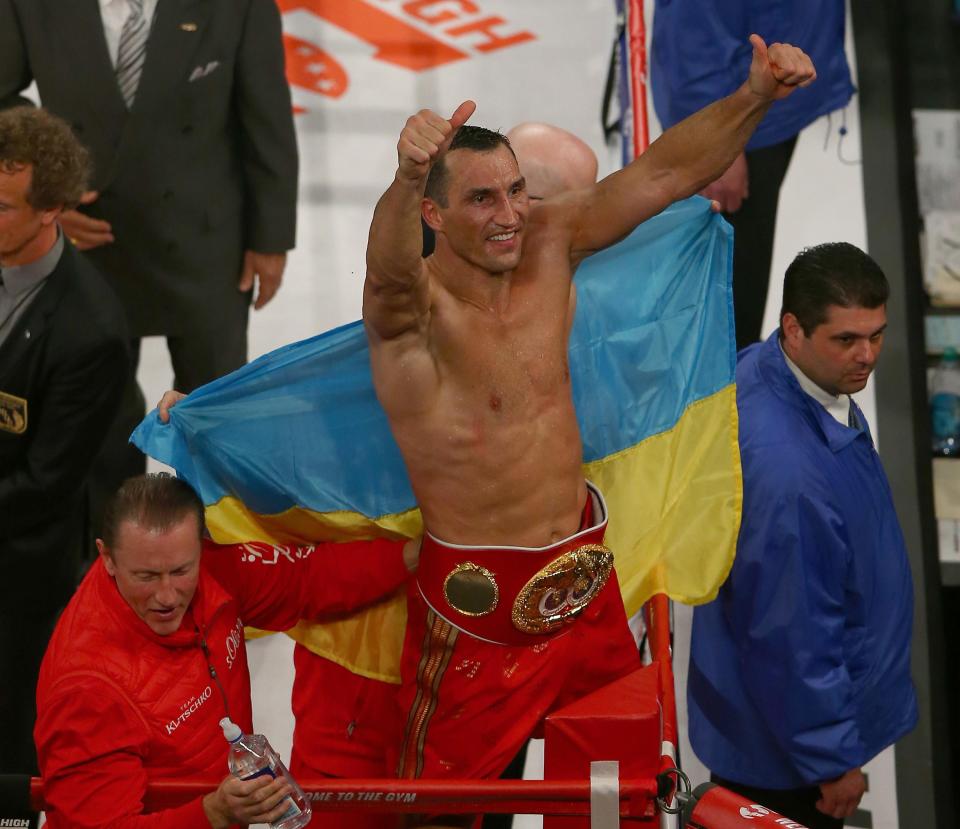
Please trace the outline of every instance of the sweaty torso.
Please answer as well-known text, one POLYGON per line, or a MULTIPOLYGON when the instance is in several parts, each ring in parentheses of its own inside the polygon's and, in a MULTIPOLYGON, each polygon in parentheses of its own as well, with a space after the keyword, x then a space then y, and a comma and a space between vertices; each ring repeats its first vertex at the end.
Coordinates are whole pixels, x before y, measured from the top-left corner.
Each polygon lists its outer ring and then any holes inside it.
POLYGON ((582 449, 572 400, 567 341, 575 307, 567 247, 544 228, 532 227, 524 244, 524 256, 510 277, 509 300, 491 308, 465 301, 446 289, 441 275, 433 279, 427 343, 415 349, 383 343, 373 349, 374 381, 402 453, 428 530, 442 540, 465 545, 544 546, 577 530, 586 492, 581 469, 582 449))

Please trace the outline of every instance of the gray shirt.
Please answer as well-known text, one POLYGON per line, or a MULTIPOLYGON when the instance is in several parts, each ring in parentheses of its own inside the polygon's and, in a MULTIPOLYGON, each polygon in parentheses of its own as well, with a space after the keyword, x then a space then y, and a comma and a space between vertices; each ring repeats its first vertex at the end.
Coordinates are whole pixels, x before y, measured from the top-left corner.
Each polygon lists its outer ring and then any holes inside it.
POLYGON ((57 266, 62 255, 64 244, 62 233, 58 230, 57 239, 49 251, 38 259, 26 264, 12 267, 0 267, 0 347, 6 341, 18 321, 39 293, 49 276, 57 266))

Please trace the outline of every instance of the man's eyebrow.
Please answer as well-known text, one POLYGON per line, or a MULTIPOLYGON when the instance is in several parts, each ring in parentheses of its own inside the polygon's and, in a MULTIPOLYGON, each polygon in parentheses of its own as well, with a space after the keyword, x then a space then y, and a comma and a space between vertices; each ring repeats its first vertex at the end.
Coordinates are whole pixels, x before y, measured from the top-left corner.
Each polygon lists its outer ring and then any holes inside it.
POLYGON ((863 335, 853 331, 842 331, 832 335, 831 339, 837 339, 835 340, 851 338, 855 339, 862 338, 872 338, 884 332, 888 326, 888 322, 869 334, 863 335))
POLYGON ((464 197, 468 200, 472 199, 478 196, 484 196, 488 195, 492 192, 492 188, 474 188, 467 191, 464 197))
POLYGON ((189 568, 193 561, 186 561, 164 570, 156 570, 148 568, 143 568, 131 571, 135 575, 160 575, 165 572, 174 572, 189 568))

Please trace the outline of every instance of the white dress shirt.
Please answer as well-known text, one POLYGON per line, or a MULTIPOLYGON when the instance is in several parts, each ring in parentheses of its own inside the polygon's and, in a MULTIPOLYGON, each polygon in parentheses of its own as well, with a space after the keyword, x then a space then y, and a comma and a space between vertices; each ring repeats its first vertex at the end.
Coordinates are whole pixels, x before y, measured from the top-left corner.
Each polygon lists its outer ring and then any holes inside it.
MULTIPOLYGON (((129 0, 99 0, 100 11, 111 64, 116 67, 120 39, 123 26, 130 14, 131 10, 129 0)), ((143 12, 147 20, 148 30, 152 23, 158 0, 143 0, 143 12)))
POLYGON ((822 405, 827 411, 832 416, 840 423, 845 426, 849 426, 850 406, 851 400, 849 395, 843 394, 835 396, 826 391, 807 377, 795 363, 786 355, 781 342, 780 347, 787 365, 796 378, 802 390, 822 405))

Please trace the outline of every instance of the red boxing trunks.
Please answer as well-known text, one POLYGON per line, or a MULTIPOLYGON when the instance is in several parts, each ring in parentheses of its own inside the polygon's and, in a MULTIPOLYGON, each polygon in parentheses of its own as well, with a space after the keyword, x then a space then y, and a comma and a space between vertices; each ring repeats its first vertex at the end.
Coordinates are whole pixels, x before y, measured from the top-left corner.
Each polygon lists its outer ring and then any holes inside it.
MULTIPOLYGON (((398 698, 405 717, 405 730, 396 769, 400 778, 490 778, 498 776, 547 714, 637 669, 641 664, 634 639, 629 629, 615 573, 611 571, 605 585, 597 589, 584 607, 562 625, 563 636, 523 635, 525 644, 496 644, 464 633, 429 607, 416 583, 408 591, 408 620, 402 663, 402 682, 398 698)), ((605 524, 606 512, 600 499, 598 518, 605 524)), ((572 537, 582 544, 582 530, 572 537)))

